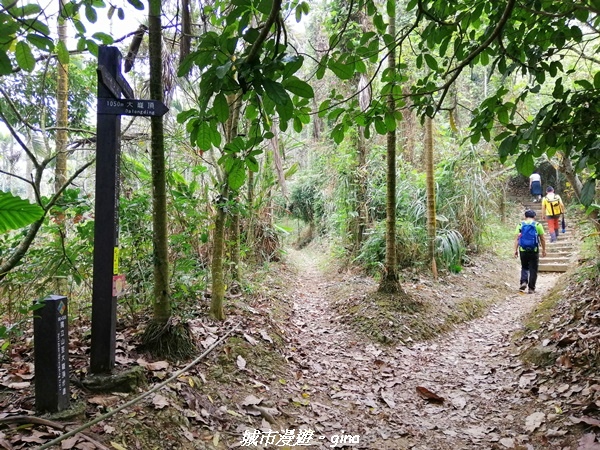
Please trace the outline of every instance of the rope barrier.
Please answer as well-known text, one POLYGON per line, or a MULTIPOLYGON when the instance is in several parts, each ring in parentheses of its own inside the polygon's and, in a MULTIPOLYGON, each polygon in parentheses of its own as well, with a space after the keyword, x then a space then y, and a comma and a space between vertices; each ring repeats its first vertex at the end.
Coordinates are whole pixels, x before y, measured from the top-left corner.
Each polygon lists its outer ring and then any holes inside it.
POLYGON ((41 446, 36 448, 36 450, 43 450, 48 449, 52 446, 58 444, 64 440, 79 433, 96 424, 110 417, 124 409, 137 403, 149 395, 157 391, 171 382, 197 364, 225 340, 230 335, 239 328, 241 324, 239 323, 222 336, 219 340, 212 344, 209 348, 190 363, 181 369, 174 373, 171 377, 157 385, 148 391, 142 394, 118 407, 98 417, 91 421, 84 424, 79 427, 68 432, 41 446))

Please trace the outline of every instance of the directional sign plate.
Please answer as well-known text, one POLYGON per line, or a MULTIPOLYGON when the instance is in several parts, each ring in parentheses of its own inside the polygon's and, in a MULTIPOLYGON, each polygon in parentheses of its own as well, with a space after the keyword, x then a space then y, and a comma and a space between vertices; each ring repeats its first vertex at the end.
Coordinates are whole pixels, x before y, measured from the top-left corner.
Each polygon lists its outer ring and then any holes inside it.
POLYGON ((120 72, 118 73, 117 74, 116 81, 122 90, 123 94, 124 97, 128 99, 133 99, 134 95, 133 91, 131 87, 127 81, 120 72))
POLYGON ((98 114, 118 115, 141 116, 163 116, 169 109, 161 102, 157 100, 129 99, 98 98, 97 111, 98 114))
POLYGON ((98 65, 97 71, 100 76, 99 78, 106 88, 112 93, 115 98, 120 98, 122 90, 121 88, 115 79, 108 71, 103 65, 98 65))
POLYGON ((134 97, 133 91, 131 87, 127 81, 121 73, 117 73, 116 78, 111 75, 106 67, 102 65, 98 65, 97 71, 100 76, 100 79, 106 88, 112 93, 115 98, 120 98, 122 93, 125 98, 130 99, 134 97))

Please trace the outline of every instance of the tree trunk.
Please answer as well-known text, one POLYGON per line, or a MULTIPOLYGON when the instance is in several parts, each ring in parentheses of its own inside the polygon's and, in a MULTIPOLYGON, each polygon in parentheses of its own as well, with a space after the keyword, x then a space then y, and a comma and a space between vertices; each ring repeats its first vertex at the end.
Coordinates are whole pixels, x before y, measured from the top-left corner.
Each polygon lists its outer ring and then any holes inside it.
POLYGON ((583 185, 573 167, 571 159, 563 154, 561 154, 561 169, 574 190, 574 193, 577 199, 580 199, 583 187, 583 185))
POLYGON ((213 234, 212 259, 211 266, 212 287, 210 313, 213 318, 217 320, 225 320, 223 304, 224 305, 225 290, 224 273, 224 242, 226 213, 225 210, 225 203, 227 198, 228 190, 226 184, 221 194, 221 197, 217 205, 217 210, 215 220, 215 226, 213 234))
MULTIPOLYGON (((68 122, 68 101, 69 77, 68 64, 64 64, 58 61, 57 74, 57 114, 56 121, 57 125, 56 140, 56 155, 55 178, 54 182, 55 186, 54 192, 58 192, 65 183, 67 178, 67 146, 68 136, 67 132, 68 122)), ((64 0, 59 0, 58 28, 58 38, 61 43, 67 44, 67 22, 64 17, 64 0)))
POLYGON ((180 62, 186 58, 189 55, 191 46, 191 23, 190 4, 189 0, 181 0, 181 28, 180 49, 180 53, 179 58, 180 62))
POLYGON ((363 242, 368 220, 367 195, 368 170, 366 162, 367 150, 362 126, 358 127, 357 148, 357 167, 356 174, 357 202, 356 200, 357 217, 355 233, 355 241, 354 243, 355 253, 359 251, 363 242))
MULTIPOLYGON (((391 293, 396 293, 400 291, 399 280, 397 270, 396 239, 396 131, 395 129, 387 132, 387 137, 386 200, 386 252, 384 269, 384 273, 378 289, 380 292, 391 293)), ((388 65, 391 77, 393 77, 396 70, 395 51, 394 42, 389 44, 388 65)), ((392 5, 393 11, 390 11, 389 24, 389 34, 395 37, 395 2, 389 2, 388 5, 392 5)), ((393 115, 395 111, 395 101, 393 90, 391 88, 387 98, 387 113, 393 115)))
MULTIPOLYGON (((151 116, 151 155, 153 214, 153 254, 154 276, 153 318, 148 324, 141 338, 142 346, 154 356, 174 360, 184 360, 194 355, 196 348, 190 328, 185 322, 172 322, 172 311, 170 299, 166 187, 165 147, 164 140, 164 126, 162 116, 151 116)), ((163 84, 161 6, 161 0, 149 0, 148 22, 149 26, 150 95, 152 99, 162 101, 164 97, 163 84)))
POLYGON ((433 119, 428 116, 425 120, 425 143, 424 150, 425 154, 426 184, 427 212, 427 225, 428 247, 428 256, 431 263, 431 268, 434 279, 438 278, 437 268, 435 256, 436 220, 435 190, 435 186, 433 156, 433 119))
MULTIPOLYGON (((166 195, 166 178, 163 118, 159 116, 151 116, 151 161, 152 171, 153 205, 154 291, 154 321, 162 323, 166 323, 171 317, 168 262, 168 245, 166 195)), ((162 71, 162 39, 161 16, 161 0, 149 0, 149 44, 150 66, 150 95, 152 99, 163 101, 162 71)))
MULTIPOLYGON (((240 216, 239 207, 236 207, 232 215, 229 227, 230 233, 230 243, 231 265, 231 269, 230 271, 232 280, 238 282, 241 280, 241 247, 240 224, 240 216)), ((232 200, 237 204, 239 204, 239 199, 232 200)))
MULTIPOLYGON (((212 294, 210 312, 211 316, 218 320, 224 320, 225 316, 223 307, 225 294, 224 251, 225 242, 226 214, 226 204, 229 200, 229 196, 232 195, 227 184, 228 173, 223 173, 222 187, 219 199, 217 203, 217 211, 215 219, 215 227, 213 235, 212 262, 211 266, 212 288, 212 294)), ((228 101, 230 105, 230 117, 224 125, 224 131, 226 143, 230 143, 237 135, 237 130, 239 119, 242 99, 241 94, 237 93, 228 96, 228 101)), ((233 250, 238 252, 237 256, 232 255, 232 261, 239 261, 239 246, 233 250)), ((239 240, 239 233, 235 235, 235 229, 230 234, 234 240, 239 240)))

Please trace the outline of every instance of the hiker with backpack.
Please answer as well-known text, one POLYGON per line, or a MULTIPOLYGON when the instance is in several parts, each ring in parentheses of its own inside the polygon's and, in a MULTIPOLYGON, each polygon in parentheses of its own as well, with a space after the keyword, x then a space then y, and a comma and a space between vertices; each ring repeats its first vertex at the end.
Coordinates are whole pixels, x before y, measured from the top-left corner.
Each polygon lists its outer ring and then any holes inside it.
POLYGON ((541 177, 537 170, 534 170, 529 179, 529 184, 530 192, 533 197, 533 202, 537 202, 541 201, 542 195, 542 188, 541 177))
POLYGON ((550 186, 546 189, 547 193, 542 202, 542 220, 547 219, 548 228, 550 236, 550 243, 556 242, 559 234, 559 219, 562 214, 564 214, 564 205, 559 195, 555 194, 552 186, 550 186))
POLYGON ((520 256, 521 267, 520 282, 520 290, 523 291, 528 287, 528 294, 534 294, 535 292, 538 271, 540 248, 542 256, 546 257, 546 245, 543 226, 535 220, 536 213, 532 210, 526 210, 524 214, 525 218, 517 227, 516 234, 514 254, 515 258, 520 256))

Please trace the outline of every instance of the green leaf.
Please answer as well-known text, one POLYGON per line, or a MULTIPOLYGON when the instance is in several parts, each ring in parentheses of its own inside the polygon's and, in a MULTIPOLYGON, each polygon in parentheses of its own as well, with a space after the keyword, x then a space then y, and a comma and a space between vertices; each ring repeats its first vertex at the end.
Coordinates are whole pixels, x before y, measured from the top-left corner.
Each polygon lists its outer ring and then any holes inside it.
POLYGON ((246 30, 243 35, 243 39, 250 44, 253 44, 256 40, 260 34, 260 33, 257 28, 252 27, 246 30))
POLYGON ((513 154, 514 153, 516 149, 516 145, 515 143, 517 142, 514 137, 515 136, 510 136, 505 139, 502 142, 499 147, 498 151, 501 158, 506 158, 509 154, 513 154))
POLYGON ((294 108, 292 103, 289 102, 284 104, 276 104, 276 109, 280 119, 279 124, 281 132, 287 130, 287 122, 294 117, 294 108))
POLYGON ((284 58, 285 66, 282 75, 282 77, 284 80, 290 77, 302 67, 304 60, 303 56, 287 56, 284 58))
POLYGON ((395 18, 396 6, 396 0, 387 0, 386 3, 386 10, 388 17, 392 17, 393 15, 395 18))
POLYGON ((0 233, 4 233, 8 230, 21 228, 30 224, 40 219, 44 214, 43 209, 37 205, 33 204, 26 200, 19 197, 14 196, 9 192, 0 191, 0 233))
POLYGON ((548 129, 550 130, 547 130, 544 136, 545 142, 547 146, 553 147, 556 145, 557 141, 557 136, 556 132, 552 129, 548 129))
POLYGON ((249 170, 256 173, 259 171, 259 165, 257 159, 253 156, 248 156, 245 160, 245 162, 249 170))
POLYGON ((424 54, 425 61, 427 65, 431 70, 436 71, 438 70, 438 65, 437 61, 431 54, 427 53, 424 54))
POLYGON ((498 120, 501 124, 505 125, 509 123, 509 115, 507 109, 503 108, 497 111, 497 114, 498 120))
POLYGON ((203 151, 207 151, 211 149, 212 143, 212 132, 209 123, 205 122, 201 122, 198 128, 198 131, 196 139, 196 144, 199 148, 199 149, 203 151))
POLYGON ((229 61, 223 65, 217 67, 216 70, 216 74, 219 79, 222 79, 226 76, 230 69, 232 65, 232 61, 229 61))
POLYGON ((527 176, 531 174, 535 168, 533 156, 528 153, 521 153, 517 159, 516 163, 516 167, 519 173, 523 174, 527 176))
POLYGON ((189 110, 180 112, 177 116, 177 122, 181 124, 185 122, 192 117, 198 115, 198 111, 195 109, 191 109, 189 110))
POLYGON ((12 67, 11 62, 8 56, 4 50, 0 48, 0 75, 7 75, 12 73, 12 67))
POLYGON ((130 4, 135 8, 139 10, 143 10, 144 8, 144 7, 143 3, 139 0, 127 0, 129 4, 130 4))
POLYGON ((199 54, 199 52, 191 52, 188 56, 184 58, 181 62, 177 72, 177 77, 183 77, 188 75, 191 69, 195 62, 196 58, 199 54))
POLYGON ((30 43, 40 50, 48 52, 52 52, 54 48, 54 43, 51 39, 44 36, 39 35, 31 33, 29 33, 26 38, 30 43))
POLYGON ((384 135, 388 132, 387 127, 385 121, 380 117, 376 117, 374 122, 377 133, 381 135, 384 135))
POLYGON ((39 20, 35 19, 23 19, 21 23, 22 28, 26 29, 27 31, 34 32, 38 34, 50 36, 50 31, 49 26, 39 20))
POLYGON ((236 191, 244 185, 246 174, 244 166, 242 163, 242 161, 236 158, 228 174, 228 185, 232 190, 236 191))
POLYGON ((339 78, 343 80, 351 79, 354 75, 355 71, 355 66, 353 63, 349 64, 344 64, 334 60, 329 60, 328 65, 329 69, 339 78))
POLYGON ((596 89, 600 89, 600 71, 599 71, 595 73, 594 78, 594 86, 596 89))
POLYGON ((327 99, 320 104, 318 108, 318 112, 317 113, 319 118, 323 118, 324 117, 329 113, 329 109, 331 104, 331 100, 327 99))
POLYGON ((87 19, 90 23, 96 23, 97 19, 97 14, 95 9, 91 6, 86 4, 85 7, 85 15, 87 19))
POLYGON ((97 57, 98 55, 98 45, 95 41, 88 39, 86 39, 86 44, 88 49, 91 54, 97 57))
POLYGON ((102 42, 103 44, 108 45, 112 44, 114 42, 114 38, 110 35, 106 33, 101 32, 97 32, 92 35, 92 39, 93 38, 102 42))
POLYGON ((268 97, 277 105, 284 105, 290 102, 290 99, 286 91, 283 86, 279 83, 264 77, 262 81, 262 85, 268 97))
POLYGON ((595 192, 595 187, 596 179, 588 179, 582 189, 580 202, 585 206, 590 206, 594 200, 595 192))
POLYGON ((303 126, 302 122, 298 116, 295 116, 293 119, 293 127, 296 132, 299 133, 302 131, 303 126))
POLYGON ((283 85, 285 89, 289 91, 298 96, 306 98, 314 98, 314 93, 313 88, 307 83, 293 76, 283 81, 283 85))
POLYGON ((257 118, 259 113, 259 111, 255 105, 250 104, 246 107, 245 114, 246 118, 251 121, 257 118))
POLYGON ((344 132, 343 125, 341 124, 337 124, 331 132, 332 139, 333 139, 336 144, 340 144, 343 141, 344 137, 344 132))
POLYGON ((214 100, 213 105, 213 111, 214 111, 218 121, 222 123, 225 123, 229 117, 230 111, 228 103, 225 95, 221 92, 221 93, 217 94, 214 100))
POLYGON ((375 14, 373 17, 373 23, 375 26, 378 32, 382 34, 385 32, 387 26, 381 14, 375 14))
POLYGON ((257 9, 265 15, 268 16, 271 12, 271 11, 273 4, 272 0, 260 0, 258 3, 257 9))
POLYGON ((32 72, 35 67, 36 62, 34 57, 28 44, 24 41, 20 41, 16 43, 15 52, 15 57, 19 66, 24 70, 28 72, 32 72))
POLYGON ((384 118, 384 119, 386 126, 387 131, 394 131, 396 128, 396 121, 395 116, 391 113, 387 113, 386 111, 384 118))
POLYGON ((218 131, 218 130, 214 124, 209 124, 209 128, 210 138, 213 145, 217 148, 221 146, 221 135, 218 131))
POLYGON ((583 23, 587 22, 588 18, 589 12, 587 9, 583 8, 576 8, 573 12, 576 19, 583 23))
POLYGON ((69 53, 64 42, 63 41, 59 41, 56 46, 56 49, 59 62, 63 65, 67 65, 69 63, 70 57, 69 53))
POLYGON ((573 82, 577 85, 579 85, 582 87, 587 90, 591 90, 595 88, 594 87, 589 81, 584 79, 579 79, 581 80, 576 80, 573 82))
POLYGON ((19 12, 17 13, 22 17, 24 17, 33 15, 37 15, 42 11, 41 7, 38 4, 30 3, 21 7, 19 12))
POLYGON ((317 68, 315 75, 318 80, 322 79, 325 73, 327 66, 329 58, 327 54, 325 54, 321 59, 321 60, 317 68))

